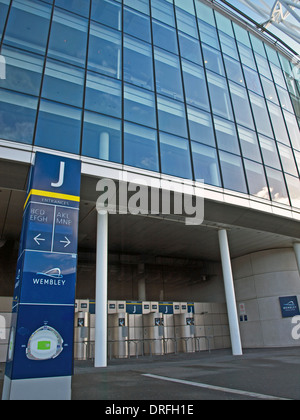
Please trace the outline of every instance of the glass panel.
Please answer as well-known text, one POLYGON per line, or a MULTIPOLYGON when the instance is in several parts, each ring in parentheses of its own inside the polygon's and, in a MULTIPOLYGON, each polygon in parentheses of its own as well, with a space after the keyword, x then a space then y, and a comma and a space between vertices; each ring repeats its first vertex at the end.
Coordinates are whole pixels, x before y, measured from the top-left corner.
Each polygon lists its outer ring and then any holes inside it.
POLYGON ((202 57, 200 47, 199 41, 192 38, 182 33, 178 33, 179 37, 180 48, 181 56, 186 59, 200 65, 203 65, 202 57))
POLYGON ((235 116, 237 123, 245 126, 251 129, 254 129, 254 125, 250 106, 247 94, 246 89, 231 82, 229 83, 235 116))
POLYGON ((49 26, 51 11, 51 6, 40 2, 41 1, 25 0, 14 0, 11 9, 5 36, 4 43, 37 53, 44 54, 45 52, 48 36, 49 26))
POLYGON ((1 87, 29 94, 39 96, 40 88, 44 60, 38 56, 30 53, 23 52, 18 50, 7 47, 2 47, 2 54, 6 60, 6 79, 0 79, 0 87, 1 87))
POLYGON ((217 139, 218 148, 230 152, 237 154, 240 154, 240 151, 236 132, 235 125, 228 121, 215 117, 214 116, 214 121, 217 139))
POLYGON ((93 0, 92 2, 91 19, 106 25, 114 28, 121 31, 122 22, 121 13, 122 15, 121 5, 114 1, 108 0, 93 0))
POLYGON ((188 140, 178 137, 164 133, 160 133, 160 143, 161 159, 162 173, 164 173, 178 177, 192 179, 192 175, 191 166, 189 145, 188 140))
POLYGON ((198 39, 198 31, 195 17, 188 13, 184 11, 177 8, 176 9, 177 24, 178 30, 179 30, 193 37, 198 39))
POLYGON ((222 174, 223 176, 224 188, 231 190, 240 192, 247 193, 247 189, 246 184, 241 157, 234 155, 221 151, 220 152, 220 158, 222 174))
POLYGON ((148 14, 149 16, 149 0, 124 0, 124 5, 135 9, 145 14, 148 14))
POLYGON ((155 45, 171 52, 178 54, 178 47, 177 38, 176 34, 175 29, 161 23, 153 20, 152 22, 153 30, 153 41, 154 45, 155 45))
POLYGON ((274 104, 269 103, 268 101, 268 106, 274 131, 275 131, 275 136, 277 140, 282 142, 288 145, 290 145, 286 128, 282 114, 282 112, 280 108, 274 104))
POLYGON ((221 49, 219 43, 216 29, 210 25, 209 25, 202 21, 198 20, 198 25, 200 33, 200 37, 202 42, 207 44, 217 49, 221 49))
POLYGON ((82 150, 82 154, 90 157, 105 160, 121 163, 121 122, 120 120, 100 115, 85 111, 82 150))
POLYGON ((227 119, 233 120, 233 116, 228 89, 226 81, 223 77, 217 75, 209 72, 207 72, 207 78, 208 82, 211 101, 212 105, 213 113, 218 115, 227 119))
POLYGON ((262 161, 256 133, 243 127, 238 126, 238 132, 240 140, 242 151, 243 156, 247 158, 251 159, 257 162, 261 162, 262 161))
POLYGON ((250 90, 257 93, 262 96, 263 96, 263 93, 259 77, 257 72, 252 70, 249 68, 245 66, 243 66, 247 87, 250 90))
POLYGON ((149 170, 155 171, 159 171, 158 156, 157 131, 147 128, 128 123, 125 123, 124 132, 124 164, 149 170))
POLYGON ((85 0, 83 3, 82 0, 56 0, 55 2, 55 6, 58 6, 63 8, 80 15, 87 17, 89 16, 90 0, 85 0))
POLYGON ((221 48, 223 53, 228 55, 232 58, 239 60, 239 56, 237 51, 236 42, 233 38, 220 32, 219 35, 221 44, 221 48))
POLYGON ((165 1, 157 0, 151 0, 152 14, 152 18, 160 21, 164 23, 173 27, 175 27, 174 9, 172 3, 171 4, 165 1))
POLYGON ((87 74, 86 89, 85 104, 85 108, 91 110, 101 113, 121 118, 121 111, 122 107, 121 102, 122 95, 121 86, 121 82, 104 76, 99 75, 94 73, 88 72, 87 74))
POLYGON ((288 129, 292 145, 294 149, 300 150, 300 139, 299 126, 296 119, 294 115, 290 114, 289 112, 283 111, 285 119, 288 129))
POLYGON ((213 129, 212 124, 211 116, 210 114, 200 110, 192 107, 187 107, 190 136, 190 138, 195 141, 207 144, 215 147, 215 141, 213 129))
POLYGON ((285 172, 295 176, 298 176, 298 172, 296 166, 293 154, 291 148, 278 143, 279 154, 281 158, 282 165, 285 172))
POLYGON ((229 56, 224 55, 224 59, 227 76, 227 78, 243 86, 245 85, 244 80, 244 76, 242 72, 241 66, 239 62, 230 58, 229 56))
POLYGON ((300 173, 300 152, 294 151, 295 155, 298 168, 298 169, 300 173))
POLYGON ((158 109, 159 126, 160 130, 165 131, 182 136, 183 137, 187 137, 187 133, 186 118, 184 106, 182 103, 166 98, 158 96, 157 98, 158 104, 157 103, 158 109))
POLYGON ((204 44, 202 46, 205 65, 206 68, 215 72, 221 75, 225 76, 225 73, 221 54, 219 51, 204 44))
POLYGON ((1 89, 0 100, 0 138, 28 144, 32 144, 37 108, 37 98, 32 97, 17 93, 9 92, 1 89))
POLYGON ((292 206, 295 207, 300 208, 300 181, 298 177, 296 178, 289 175, 286 175, 286 180, 288 187, 290 197, 292 206))
POLYGON ((186 61, 182 60, 182 64, 186 102, 191 105, 202 108, 209 111, 209 105, 207 89, 205 79, 204 72, 203 68, 195 65, 186 61))
POLYGON ((240 55, 242 64, 247 66, 251 68, 256 70, 256 66, 252 50, 244 45, 238 43, 238 48, 240 55))
POLYGON ((106 28, 98 24, 91 23, 89 44, 88 67, 89 69, 120 79, 121 77, 121 60, 122 56, 121 49, 121 34, 113 29, 106 28))
POLYGON ((66 12, 62 12, 57 9, 54 13, 49 44, 48 55, 53 58, 69 62, 69 63, 81 66, 85 66, 85 61, 87 45, 87 40, 88 22, 86 19, 77 17, 76 16, 66 12))
POLYGON ((234 22, 233 21, 233 25, 236 39, 243 44, 248 47, 251 48, 250 40, 249 39, 249 35, 248 31, 247 31, 236 23, 234 22))
POLYGON ((273 74, 274 80, 276 84, 281 86, 282 87, 286 88, 286 86, 283 74, 281 69, 274 65, 275 64, 270 63, 271 69, 273 74))
POLYGON ((178 100, 183 100, 183 95, 181 75, 180 69, 179 58, 176 56, 155 48, 155 58, 156 78, 157 92, 171 97, 178 100))
POLYGON ((287 91, 284 89, 278 86, 277 85, 277 90, 279 97, 281 106, 286 110, 293 113, 294 112, 293 109, 290 97, 287 91))
POLYGON ((270 139, 263 136, 259 136, 259 140, 261 147, 263 157, 265 165, 267 165, 277 169, 281 169, 281 167, 275 142, 273 139, 270 139))
POLYGON ((220 175, 217 153, 215 149, 204 145, 192 142, 192 149, 194 168, 195 176, 195 180, 204 180, 204 183, 210 185, 221 186, 221 182, 220 175))
POLYGON ((156 115, 155 98, 153 93, 145 90, 128 85, 124 85, 124 118, 127 120, 155 128, 156 126, 156 115))
POLYGON ((141 41, 135 40, 129 37, 124 37, 124 80, 147 89, 154 90, 153 69, 152 50, 151 46, 141 41))
POLYGON ((268 62, 265 58, 256 53, 255 52, 255 56, 259 73, 264 76, 270 79, 272 79, 272 78, 268 62))
POLYGON ((131 9, 124 8, 124 32, 128 34, 136 37, 148 42, 151 42, 150 25, 150 21, 149 17, 131 9))
POLYGON ((218 12, 215 11, 216 20, 219 31, 222 31, 231 37, 234 37, 234 35, 231 22, 228 18, 218 12))
POLYGON ((275 87, 273 82, 266 78, 262 76, 261 79, 266 99, 271 101, 279 105, 279 104, 275 87))
POLYGON ((44 78, 43 85, 42 95, 44 98, 80 107, 82 107, 83 101, 84 70, 68 65, 59 63, 49 59, 47 61, 44 78))
POLYGON ((80 147, 81 115, 81 110, 73 108, 60 104, 42 100, 40 106, 37 125, 35 141, 35 145, 57 150, 78 154, 80 147))
POLYGON ((175 0, 175 6, 184 10, 188 13, 194 15, 195 15, 194 3, 193 0, 175 0))
POLYGON ((211 25, 215 26, 215 22, 214 13, 212 8, 199 1, 195 1, 195 2, 197 17, 203 21, 206 22, 211 25))
POLYGON ((250 34, 250 38, 252 43, 253 49, 254 51, 264 57, 266 57, 266 55, 264 47, 263 42, 251 33, 250 34))
POLYGON ((289 205, 289 201, 285 184, 282 172, 266 167, 267 176, 271 195, 272 200, 280 203, 289 205))
POLYGON ((1 42, 2 35, 6 20, 8 8, 9 8, 10 0, 0 0, 0 40, 1 42))
POLYGON ((249 193, 257 197, 270 200, 270 197, 263 166, 259 164, 249 160, 245 159, 244 161, 246 173, 249 189, 249 193))
POLYGON ((250 92, 250 99, 256 125, 257 131, 270 137, 273 137, 273 134, 268 114, 266 108, 265 100, 259 96, 254 94, 250 92))

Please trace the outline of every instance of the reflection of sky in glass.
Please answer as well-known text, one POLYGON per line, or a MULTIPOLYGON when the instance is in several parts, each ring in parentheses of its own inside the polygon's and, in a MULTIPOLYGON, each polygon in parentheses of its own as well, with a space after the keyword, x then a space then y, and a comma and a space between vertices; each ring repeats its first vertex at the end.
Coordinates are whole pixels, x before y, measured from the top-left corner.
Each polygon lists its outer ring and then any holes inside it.
MULTIPOLYGON (((272 8, 276 0, 252 0, 251 3, 255 6, 257 6, 266 10, 265 18, 261 15, 248 6, 243 0, 229 0, 228 2, 259 23, 263 23, 267 21, 270 14, 272 8)), ((279 38, 281 39, 288 45, 296 51, 296 53, 300 54, 300 45, 295 41, 279 29, 274 26, 275 25, 270 25, 268 28, 269 31, 273 33, 279 38)), ((297 26, 299 29, 299 22, 290 14, 286 21, 297 26)), ((283 9, 285 13, 286 9, 283 9)), ((299 9, 298 11, 298 16, 299 14, 299 9)))

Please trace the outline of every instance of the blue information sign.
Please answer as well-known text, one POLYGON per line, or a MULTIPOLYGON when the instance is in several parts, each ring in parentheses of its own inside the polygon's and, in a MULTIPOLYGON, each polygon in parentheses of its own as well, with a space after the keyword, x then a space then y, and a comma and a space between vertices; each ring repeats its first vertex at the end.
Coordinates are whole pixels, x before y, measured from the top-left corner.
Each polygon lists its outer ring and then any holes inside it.
POLYGON ((81 169, 81 161, 37 152, 31 171, 26 202, 25 202, 14 293, 12 326, 5 374, 11 379, 30 379, 72 375, 74 310, 77 258, 78 227, 79 213, 81 169))
POLYGON ((292 317, 296 316, 300 314, 297 296, 289 296, 287 297, 281 297, 279 298, 282 315, 283 318, 292 317))

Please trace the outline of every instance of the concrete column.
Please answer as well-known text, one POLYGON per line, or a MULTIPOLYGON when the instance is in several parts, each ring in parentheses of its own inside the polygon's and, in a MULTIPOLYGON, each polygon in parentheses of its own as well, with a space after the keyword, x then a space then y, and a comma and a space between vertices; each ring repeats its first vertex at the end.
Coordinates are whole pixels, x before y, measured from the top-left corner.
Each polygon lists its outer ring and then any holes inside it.
POLYGON ((225 289, 230 331, 233 355, 242 355, 242 349, 239 326, 235 294, 232 271, 230 255, 229 247, 228 242, 227 231, 223 229, 218 232, 223 274, 225 289))
POLYGON ((300 276, 300 243, 294 243, 294 246, 293 244, 295 254, 298 267, 299 273, 300 276))
POLYGON ((97 213, 97 233, 96 256, 96 282, 95 317, 95 356, 94 367, 107 367, 107 293, 108 271, 108 213, 105 211, 101 211, 97 213))

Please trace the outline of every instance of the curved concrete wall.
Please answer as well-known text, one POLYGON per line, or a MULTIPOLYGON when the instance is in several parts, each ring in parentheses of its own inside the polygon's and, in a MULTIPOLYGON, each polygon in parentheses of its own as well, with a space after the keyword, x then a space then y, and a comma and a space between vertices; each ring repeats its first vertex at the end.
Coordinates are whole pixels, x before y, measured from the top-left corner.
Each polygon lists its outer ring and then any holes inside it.
POLYGON ((258 252, 234 259, 233 258, 232 264, 238 310, 239 315, 246 314, 248 320, 240 321, 240 328, 243 347, 247 348, 300 346, 300 340, 294 340, 292 336, 292 330, 294 326, 292 323, 292 318, 283 318, 279 301, 279 297, 290 296, 297 296, 300 305, 300 277, 293 248, 285 248, 283 249, 275 249, 258 252), (243 312, 239 305, 245 303, 245 311, 243 312))

